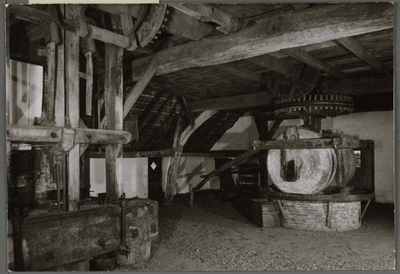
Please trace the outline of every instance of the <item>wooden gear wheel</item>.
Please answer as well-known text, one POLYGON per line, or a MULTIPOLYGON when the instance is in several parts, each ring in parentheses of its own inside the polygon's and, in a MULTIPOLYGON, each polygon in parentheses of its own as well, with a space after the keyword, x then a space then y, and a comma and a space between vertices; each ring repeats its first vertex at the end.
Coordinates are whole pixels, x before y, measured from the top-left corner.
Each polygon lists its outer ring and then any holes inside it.
POLYGON ((274 103, 275 115, 282 118, 301 118, 305 116, 317 116, 328 117, 326 116, 334 117, 339 115, 348 114, 352 112, 354 108, 353 98, 349 96, 336 94, 334 95, 316 94, 314 95, 307 95, 298 99, 293 100, 281 99, 277 99, 274 103))

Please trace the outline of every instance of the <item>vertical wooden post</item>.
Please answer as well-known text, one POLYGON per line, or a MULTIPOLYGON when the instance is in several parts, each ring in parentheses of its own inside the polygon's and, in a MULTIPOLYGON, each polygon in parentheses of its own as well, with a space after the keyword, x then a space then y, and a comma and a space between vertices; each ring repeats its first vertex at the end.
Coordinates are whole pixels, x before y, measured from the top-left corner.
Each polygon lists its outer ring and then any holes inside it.
MULTIPOLYGON (((65 34, 65 55, 66 59, 65 66, 65 73, 66 79, 65 83, 66 87, 66 114, 70 121, 72 127, 79 127, 79 81, 79 37, 76 33, 67 31, 65 34)), ((80 185, 80 173, 79 162, 80 152, 79 145, 75 145, 70 151, 68 156, 68 196, 69 210, 76 210, 78 209, 80 185)), ((75 20, 77 9, 74 8, 74 5, 65 5, 65 18, 68 20, 75 20)))
MULTIPOLYGON (((259 135, 259 140, 261 141, 265 141, 267 140, 268 130, 268 119, 266 115, 266 113, 263 113, 259 111, 254 111, 253 115, 257 128, 259 135)), ((260 179, 260 186, 262 190, 266 190, 268 187, 268 178, 267 165, 266 167, 267 161, 267 157, 268 151, 266 150, 262 150, 260 151, 259 152, 259 157, 260 179)))
POLYGON ((175 132, 173 144, 173 148, 175 149, 174 156, 171 160, 168 170, 167 177, 166 187, 165 198, 167 202, 172 202, 175 194, 174 192, 175 190, 176 181, 178 174, 178 168, 180 163, 182 152, 183 147, 181 147, 179 141, 181 137, 182 131, 182 120, 183 119, 179 118, 175 132))
MULTIPOLYGON (((123 130, 123 48, 110 44, 106 44, 105 47, 105 98, 105 113, 107 120, 108 129, 115 130, 123 130)), ((108 198, 112 201, 117 201, 124 191, 123 184, 123 172, 122 167, 123 153, 122 144, 117 145, 107 145, 105 150, 106 164, 106 191, 108 198)))

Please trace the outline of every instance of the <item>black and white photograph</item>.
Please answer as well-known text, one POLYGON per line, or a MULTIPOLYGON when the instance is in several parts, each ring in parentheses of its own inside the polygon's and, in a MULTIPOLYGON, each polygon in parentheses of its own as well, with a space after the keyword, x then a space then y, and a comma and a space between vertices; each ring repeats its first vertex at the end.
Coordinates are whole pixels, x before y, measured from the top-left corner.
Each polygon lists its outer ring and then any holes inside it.
POLYGON ((8 4, 4 5, 5 47, 4 81, 5 139, 4 176, 7 270, 14 272, 98 272, 283 271, 392 270, 396 268, 395 192, 395 4, 391 2, 265 2, 256 3, 154 3, 118 4, 90 3, 8 4))

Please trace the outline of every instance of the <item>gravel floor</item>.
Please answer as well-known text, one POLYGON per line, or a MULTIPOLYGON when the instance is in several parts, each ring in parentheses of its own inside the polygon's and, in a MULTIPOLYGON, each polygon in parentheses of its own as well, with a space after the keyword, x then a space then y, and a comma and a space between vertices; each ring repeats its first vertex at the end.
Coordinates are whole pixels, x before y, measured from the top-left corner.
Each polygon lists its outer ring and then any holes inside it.
POLYGON ((280 227, 262 229, 251 223, 237 211, 231 202, 221 202, 212 191, 204 191, 197 199, 194 207, 190 208, 188 204, 188 197, 184 195, 178 196, 174 204, 168 205, 160 205, 159 216, 159 237, 153 244, 151 258, 148 262, 129 270, 150 271, 258 271, 291 270, 387 270, 394 269, 395 263, 395 239, 393 205, 372 203, 365 214, 361 228, 355 231, 343 232, 315 232, 287 229, 280 227))

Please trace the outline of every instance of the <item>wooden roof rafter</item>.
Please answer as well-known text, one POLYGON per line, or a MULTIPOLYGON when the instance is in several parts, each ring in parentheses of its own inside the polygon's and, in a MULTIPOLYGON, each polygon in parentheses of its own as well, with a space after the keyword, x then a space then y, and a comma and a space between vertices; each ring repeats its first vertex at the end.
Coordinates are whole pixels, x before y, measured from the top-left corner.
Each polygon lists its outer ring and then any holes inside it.
MULTIPOLYGON (((157 75, 170 73, 188 68, 217 65, 249 58, 278 51, 287 48, 293 48, 342 38, 392 28, 393 24, 393 7, 391 3, 375 5, 369 3, 356 5, 338 4, 306 9, 298 13, 288 14, 270 18, 257 25, 245 28, 231 35, 218 36, 188 43, 161 51, 157 53, 159 60, 157 71, 157 75), (309 23, 304 24, 305 20, 309 23)), ((151 55, 132 62, 133 73, 133 81, 137 80, 139 75, 143 74, 142 66, 155 57, 151 55)))

